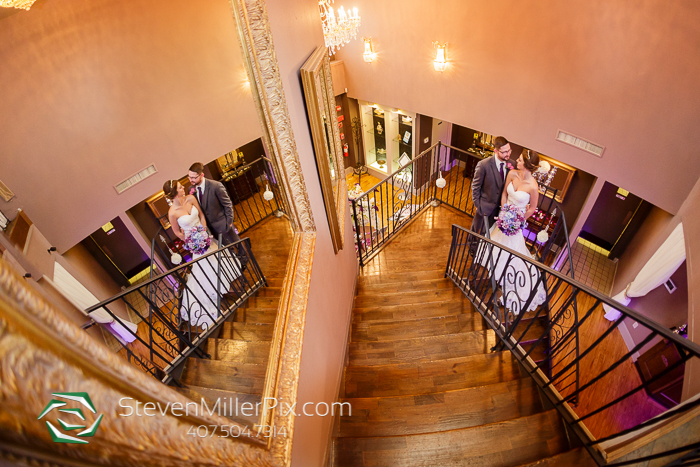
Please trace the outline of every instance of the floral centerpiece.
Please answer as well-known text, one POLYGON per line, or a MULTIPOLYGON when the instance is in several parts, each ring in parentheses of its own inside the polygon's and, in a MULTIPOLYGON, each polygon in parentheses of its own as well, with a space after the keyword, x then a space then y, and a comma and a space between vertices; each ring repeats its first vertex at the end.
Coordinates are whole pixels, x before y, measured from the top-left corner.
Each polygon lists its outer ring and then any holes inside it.
POLYGON ((356 199, 364 193, 359 183, 355 183, 353 187, 350 189, 348 189, 348 198, 352 200, 356 199))
POLYGON ((517 234, 526 225, 525 221, 524 212, 519 208, 511 204, 507 204, 502 207, 497 220, 497 226, 505 235, 510 236, 517 234))
POLYGON ((193 229, 185 239, 184 246, 185 248, 194 254, 200 255, 205 253, 209 248, 211 244, 211 238, 206 231, 205 226, 199 225, 193 229))

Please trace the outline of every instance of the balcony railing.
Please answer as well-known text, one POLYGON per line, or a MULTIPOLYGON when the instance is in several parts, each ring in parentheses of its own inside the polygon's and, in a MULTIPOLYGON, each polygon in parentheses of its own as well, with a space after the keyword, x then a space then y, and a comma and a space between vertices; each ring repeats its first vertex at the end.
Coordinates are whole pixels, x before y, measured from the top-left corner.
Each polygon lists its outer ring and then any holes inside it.
POLYGON ((177 371, 191 354, 204 358, 211 358, 201 346, 250 296, 267 283, 252 252, 249 238, 244 239, 206 254, 132 287, 88 309, 87 314, 101 308, 124 327, 134 339, 119 352, 129 361, 147 373, 166 383, 176 379, 177 371), (117 309, 129 312, 138 324, 138 330, 134 332, 120 318, 117 309))
MULTIPOLYGON (((364 265, 386 245, 398 232, 431 205, 442 203, 471 216, 474 212, 471 183, 476 165, 482 158, 457 148, 438 142, 382 181, 351 201, 356 243, 360 264, 364 265), (437 180, 445 183, 442 188, 438 188, 437 180)), ((556 200, 557 190, 541 184, 538 209, 531 219, 525 233, 526 244, 536 259, 573 275, 566 219, 563 209, 556 200), (548 240, 539 243, 536 236, 542 230, 548 231, 548 240)))
POLYGON ((640 463, 653 459, 669 459, 658 465, 693 465, 680 462, 677 458, 696 459, 700 440, 700 432, 686 433, 688 439, 672 444, 664 444, 652 453, 640 454, 633 450, 615 460, 611 454, 632 436, 643 440, 645 435, 666 420, 677 419, 700 405, 700 397, 692 398, 662 413, 658 406, 650 401, 646 391, 658 386, 670 375, 682 374, 687 361, 700 359, 700 347, 604 295, 555 270, 464 228, 455 225, 445 274, 461 289, 498 337, 499 341, 494 350, 509 350, 527 371, 562 417, 567 426, 574 432, 599 465, 627 465, 640 463), (639 379, 633 362, 636 354, 647 346, 663 340, 672 343, 681 357, 647 378, 639 379), (616 331, 625 318, 632 318, 648 334, 631 349, 620 350, 615 344, 621 340, 616 331), (600 326, 592 325, 603 313, 603 304, 619 311, 621 316, 613 323, 600 326))

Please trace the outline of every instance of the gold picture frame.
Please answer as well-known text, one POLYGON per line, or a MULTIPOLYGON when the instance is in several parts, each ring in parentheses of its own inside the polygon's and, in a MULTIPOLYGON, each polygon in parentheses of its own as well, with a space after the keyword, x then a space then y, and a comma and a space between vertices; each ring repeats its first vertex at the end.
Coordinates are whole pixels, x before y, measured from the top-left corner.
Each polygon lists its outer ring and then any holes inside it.
POLYGON ((557 202, 562 203, 570 186, 577 169, 571 166, 544 155, 540 154, 540 159, 548 162, 552 167, 556 167, 557 171, 549 186, 552 188, 558 190, 555 198, 557 202))
POLYGON ((343 248, 344 224, 345 207, 347 199, 342 147, 340 139, 330 67, 327 49, 320 45, 301 68, 301 73, 306 103, 312 135, 318 171, 330 230, 335 253, 343 248))

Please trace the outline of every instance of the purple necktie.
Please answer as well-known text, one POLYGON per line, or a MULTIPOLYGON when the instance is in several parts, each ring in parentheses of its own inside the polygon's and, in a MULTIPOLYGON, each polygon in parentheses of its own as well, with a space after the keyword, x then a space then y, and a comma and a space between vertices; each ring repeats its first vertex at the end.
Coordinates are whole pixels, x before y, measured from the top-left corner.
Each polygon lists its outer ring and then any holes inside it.
POLYGON ((505 178, 504 169, 504 165, 505 165, 502 161, 499 165, 500 174, 503 181, 505 178))
POLYGON ((199 187, 197 187, 198 199, 198 200, 201 206, 202 200, 202 191, 201 186, 199 187))

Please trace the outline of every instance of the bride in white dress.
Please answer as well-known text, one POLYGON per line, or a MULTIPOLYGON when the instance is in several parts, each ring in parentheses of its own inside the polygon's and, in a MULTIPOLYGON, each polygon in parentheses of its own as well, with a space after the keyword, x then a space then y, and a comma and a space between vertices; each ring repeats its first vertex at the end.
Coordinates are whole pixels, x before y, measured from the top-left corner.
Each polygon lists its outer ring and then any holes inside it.
MULTIPOLYGON (((185 291, 183 294, 180 312, 182 319, 190 322, 191 326, 207 329, 221 316, 218 305, 218 298, 228 292, 232 281, 241 275, 237 262, 233 262, 230 255, 226 255, 227 260, 222 261, 222 275, 217 293, 217 276, 219 268, 217 255, 212 255, 207 258, 194 264, 191 272, 187 279, 185 291)), ((165 196, 173 200, 168 215, 173 232, 184 241, 191 232, 200 224, 206 228, 206 219, 194 195, 185 195, 184 187, 174 179, 165 182, 163 189, 165 196)), ((211 246, 205 254, 217 249, 216 242, 212 242, 211 246)), ((192 257, 193 261, 204 255, 193 253, 192 257)))
MULTIPOLYGON (((527 311, 532 311, 546 301, 546 293, 545 284, 539 283, 540 275, 536 267, 515 256, 510 255, 499 247, 494 247, 489 258, 488 248, 479 248, 476 258, 479 264, 490 269, 493 267, 495 277, 503 295, 500 303, 505 303, 505 308, 517 315, 527 305, 527 311), (528 306, 527 301, 535 290, 537 290, 528 306)), ((507 176, 501 200, 501 206, 508 204, 514 205, 523 211, 526 221, 536 212, 539 193, 537 182, 531 174, 539 168, 539 156, 536 152, 530 155, 520 156, 517 161, 517 170, 511 170, 507 176)), ((490 231, 490 237, 493 241, 519 253, 529 258, 533 258, 526 245, 522 230, 510 236, 502 232, 495 223, 490 231)))

